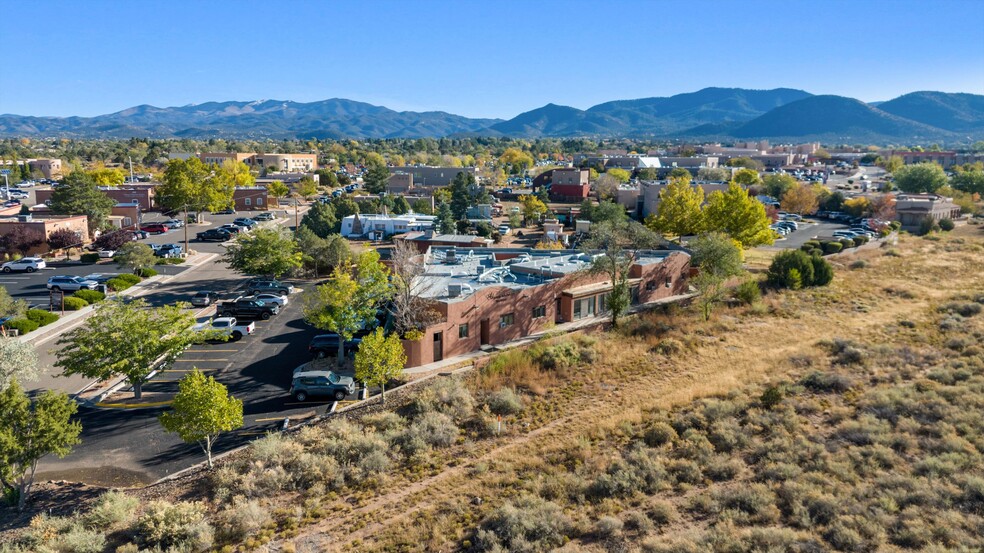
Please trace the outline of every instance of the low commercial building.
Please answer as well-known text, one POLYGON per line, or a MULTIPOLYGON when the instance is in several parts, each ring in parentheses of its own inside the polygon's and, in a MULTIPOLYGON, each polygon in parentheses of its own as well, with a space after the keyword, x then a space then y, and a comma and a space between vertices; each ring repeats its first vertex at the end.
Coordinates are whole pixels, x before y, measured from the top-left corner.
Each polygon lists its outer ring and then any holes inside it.
POLYGON ((432 190, 441 187, 449 186, 454 179, 458 174, 463 172, 476 175, 476 168, 472 167, 442 167, 420 166, 401 166, 397 167, 389 167, 390 174, 408 174, 412 176, 412 186, 415 188, 424 188, 432 190))
POLYGON ((205 163, 220 165, 227 160, 243 163, 252 168, 260 169, 273 167, 276 171, 289 172, 309 172, 317 169, 317 154, 309 153, 299 153, 283 154, 279 153, 263 154, 252 152, 245 153, 235 152, 209 152, 197 154, 200 160, 205 163))
POLYGON ((574 168, 559 168, 553 170, 550 176, 550 188, 549 195, 552 200, 559 201, 581 201, 590 195, 589 172, 587 169, 574 168))
POLYGON ((128 229, 137 227, 141 221, 141 206, 136 202, 127 202, 123 203, 117 203, 111 210, 110 215, 115 218, 114 223, 120 228, 128 229))
POLYGON ((35 159, 27 161, 32 172, 40 172, 46 179, 58 179, 62 177, 62 163, 60 159, 35 159))
POLYGON ((266 210, 270 209, 270 202, 275 199, 270 196, 268 189, 264 186, 251 186, 249 187, 235 187, 233 195, 234 208, 238 211, 249 211, 266 210))
POLYGON ((373 240, 379 240, 389 236, 415 231, 423 231, 433 228, 436 217, 411 213, 402 215, 370 214, 357 214, 344 217, 341 224, 340 234, 347 238, 367 238, 373 240))
POLYGON ((476 248, 486 248, 492 246, 493 240, 475 235, 441 234, 436 233, 431 229, 423 231, 415 231, 392 236, 394 243, 400 241, 406 242, 411 244, 421 253, 427 252, 431 247, 438 246, 454 246, 465 251, 476 248))
POLYGON ((388 180, 385 190, 387 194, 396 195, 405 195, 410 193, 414 187, 413 174, 400 172, 398 173, 393 173, 388 180))
POLYGON ((960 207, 953 203, 953 199, 933 194, 901 194, 896 197, 895 209, 896 213, 896 220, 900 222, 902 230, 913 231, 918 230, 923 221, 928 218, 937 221, 944 219, 954 219, 960 216, 961 212, 960 207))
MULTIPOLYGON (((141 211, 148 211, 158 208, 155 201, 157 184, 129 184, 117 187, 99 187, 99 190, 108 197, 119 204, 135 204, 139 205, 141 211)), ((40 189, 35 191, 37 204, 45 204, 52 196, 55 189, 40 189)))
MULTIPOLYGON (((477 249, 464 251, 460 248, 432 248, 425 256, 425 272, 420 281, 421 295, 430 300, 441 321, 424 329, 422 338, 416 341, 403 341, 410 368, 525 337, 556 323, 570 322, 607 313, 612 284, 604 275, 586 271, 592 261, 592 255, 571 250, 551 251, 528 249, 477 249)), ((688 291, 689 256, 683 249, 640 251, 630 270, 629 283, 632 304, 643 304, 684 294, 688 291)))
POLYGON ((0 219, 0 236, 5 236, 12 233, 23 233, 19 236, 34 235, 38 243, 27 250, 26 255, 42 254, 49 251, 47 240, 53 232, 63 229, 68 229, 80 236, 83 242, 88 242, 89 231, 86 216, 82 215, 67 216, 30 214, 32 215, 19 215, 12 217, 0 219))

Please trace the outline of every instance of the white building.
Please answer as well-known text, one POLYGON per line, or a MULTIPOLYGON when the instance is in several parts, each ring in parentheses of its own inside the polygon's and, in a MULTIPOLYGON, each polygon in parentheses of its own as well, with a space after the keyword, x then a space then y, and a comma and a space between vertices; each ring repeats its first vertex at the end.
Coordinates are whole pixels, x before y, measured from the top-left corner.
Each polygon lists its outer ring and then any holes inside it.
POLYGON ((366 214, 357 214, 344 217, 341 226, 341 235, 348 238, 360 238, 381 239, 387 236, 413 231, 431 230, 437 217, 410 213, 402 215, 366 214))

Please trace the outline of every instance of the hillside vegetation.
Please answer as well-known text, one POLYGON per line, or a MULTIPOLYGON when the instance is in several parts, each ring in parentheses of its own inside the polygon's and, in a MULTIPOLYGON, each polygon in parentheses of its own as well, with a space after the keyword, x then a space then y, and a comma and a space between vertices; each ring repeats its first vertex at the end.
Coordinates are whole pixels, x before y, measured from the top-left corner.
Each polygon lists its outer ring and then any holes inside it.
POLYGON ((838 272, 830 287, 769 294, 758 304, 719 309, 707 323, 690 310, 674 308, 631 318, 618 330, 554 337, 528 349, 503 352, 479 370, 442 378, 388 395, 386 408, 371 407, 286 436, 268 436, 210 473, 129 493, 105 495, 83 514, 67 518, 38 516, 19 537, 21 551, 241 550, 284 551, 816 551, 977 551, 984 547, 984 347, 984 232, 972 225, 947 235, 903 236, 897 245, 832 257, 838 272))

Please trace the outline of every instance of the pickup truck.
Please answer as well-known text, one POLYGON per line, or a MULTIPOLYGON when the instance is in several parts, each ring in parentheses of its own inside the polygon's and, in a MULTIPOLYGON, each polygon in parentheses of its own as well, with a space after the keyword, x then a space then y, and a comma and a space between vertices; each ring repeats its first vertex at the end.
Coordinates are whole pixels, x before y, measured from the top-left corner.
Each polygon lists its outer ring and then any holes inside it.
POLYGON ((194 330, 199 331, 211 330, 216 332, 220 332, 228 336, 232 341, 237 341, 246 335, 252 334, 255 330, 255 323, 239 324, 235 317, 220 317, 206 322, 200 323, 194 326, 194 330))
POLYGON ((278 314, 280 309, 276 304, 266 303, 262 301, 241 298, 236 300, 219 302, 216 307, 216 312, 223 317, 231 317, 268 320, 272 316, 278 314))

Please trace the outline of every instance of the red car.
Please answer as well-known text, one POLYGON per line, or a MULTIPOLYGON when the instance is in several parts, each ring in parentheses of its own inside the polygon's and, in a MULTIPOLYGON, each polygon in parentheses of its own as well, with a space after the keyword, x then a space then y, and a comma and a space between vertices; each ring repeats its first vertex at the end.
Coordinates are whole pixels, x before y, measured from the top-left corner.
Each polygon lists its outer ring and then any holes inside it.
POLYGON ((150 233, 164 233, 168 232, 169 228, 168 226, 163 224, 157 223, 151 223, 149 224, 145 224, 140 226, 140 230, 150 233))

